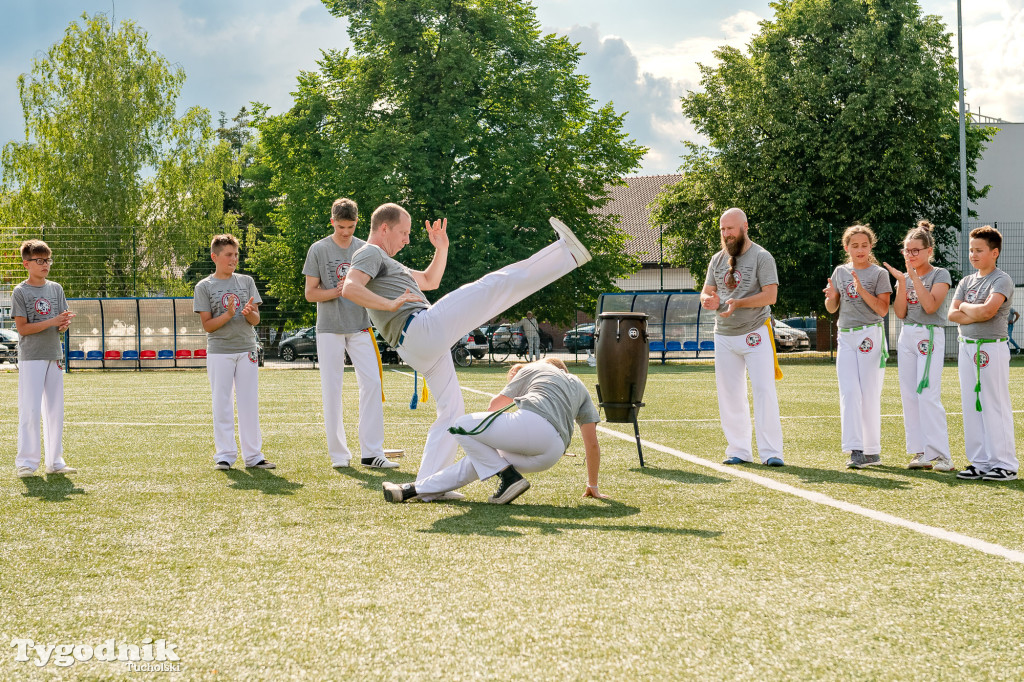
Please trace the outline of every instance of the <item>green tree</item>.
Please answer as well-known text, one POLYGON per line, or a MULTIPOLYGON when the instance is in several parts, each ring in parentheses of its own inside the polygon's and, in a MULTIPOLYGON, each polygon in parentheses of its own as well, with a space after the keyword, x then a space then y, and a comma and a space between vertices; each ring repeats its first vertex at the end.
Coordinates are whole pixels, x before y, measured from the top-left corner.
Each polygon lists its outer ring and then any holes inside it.
MULTIPOLYGON (((384 201, 397 201, 411 211, 415 228, 428 218, 447 217, 453 248, 440 294, 517 259, 524 258, 555 237, 546 220, 555 214, 572 226, 595 254, 595 262, 523 302, 551 319, 568 320, 578 308, 592 309, 598 293, 612 289, 614 278, 632 271, 638 265, 623 253, 624 238, 611 219, 592 212, 606 201, 605 186, 636 169, 645 150, 622 133, 622 117, 609 105, 596 109, 586 77, 576 72, 580 53, 565 37, 540 34, 532 5, 522 0, 383 0, 376 2, 323 0, 333 14, 347 19, 353 51, 325 51, 317 72, 300 74, 293 109, 280 117, 257 114, 267 201, 281 201, 273 210, 274 232, 261 239, 253 256, 284 303, 303 306, 301 265, 310 242, 328 233, 329 206, 338 195, 354 197, 365 214, 359 235, 366 237, 368 212, 384 201)), ((417 231, 401 258, 412 267, 425 267, 433 253, 423 232, 417 231)))
MULTIPOLYGON (((775 18, 764 22, 745 53, 727 46, 716 51, 717 66, 701 65, 703 92, 690 92, 681 99, 684 113, 710 142, 708 146, 689 144, 682 163, 683 180, 662 195, 652 216, 652 224, 663 224, 673 257, 701 278, 719 244, 717 219, 724 210, 735 205, 747 211, 753 238, 774 253, 779 270, 781 310, 819 310, 822 290, 831 265, 844 261, 839 242, 843 228, 855 222, 869 222, 880 237, 875 256, 901 267, 898 251, 907 230, 923 217, 937 224, 938 256, 949 255, 959 227, 958 79, 949 36, 936 16, 924 16, 914 0, 781 0, 773 3, 775 18)), ((988 191, 973 184, 976 165, 990 131, 971 125, 968 130, 969 197, 974 202, 988 191)))
POLYGON ((235 176, 228 143, 216 144, 208 111, 195 106, 176 118, 175 105, 186 74, 148 47, 148 35, 131 22, 121 22, 116 28, 102 15, 82 15, 82 22, 69 24, 63 40, 51 46, 44 56, 33 60, 31 73, 17 78, 25 125, 25 141, 9 141, 3 148, 2 192, 6 197, 0 217, 5 224, 47 229, 45 235, 60 256, 55 267, 55 278, 61 278, 63 264, 74 262, 74 279, 67 279, 69 295, 118 295, 140 290, 175 292, 182 287, 180 275, 199 246, 223 223, 223 179, 235 176), (76 226, 73 231, 56 226, 76 226))

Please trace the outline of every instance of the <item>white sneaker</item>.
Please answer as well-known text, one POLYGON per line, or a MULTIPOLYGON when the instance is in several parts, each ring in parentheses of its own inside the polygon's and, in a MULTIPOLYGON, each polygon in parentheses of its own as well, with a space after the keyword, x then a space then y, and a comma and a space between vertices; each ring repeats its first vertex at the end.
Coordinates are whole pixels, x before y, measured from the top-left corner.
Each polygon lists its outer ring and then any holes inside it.
POLYGON ((933 461, 933 470, 941 472, 954 472, 958 470, 949 456, 945 457, 940 457, 933 461))
POLYGON ((46 467, 45 471, 47 475, 57 474, 61 475, 66 474, 72 474, 77 473, 77 469, 74 468, 67 465, 65 465, 59 468, 46 467))
POLYGON ((467 499, 464 494, 453 491, 450 491, 438 494, 436 493, 432 494, 418 495, 410 499, 410 501, 429 503, 429 502, 442 501, 457 501, 467 499))
POLYGON ((16 468, 16 473, 18 477, 23 478, 30 477, 35 475, 36 470, 37 469, 25 466, 21 466, 16 468))
POLYGON ((917 453, 908 464, 907 468, 912 470, 917 469, 932 469, 934 464, 934 460, 925 460, 924 457, 925 457, 924 453, 917 453))
POLYGON ((554 217, 550 217, 549 221, 551 225, 556 232, 568 246, 579 267, 590 261, 592 257, 590 253, 582 243, 568 227, 561 221, 554 217))
POLYGON ((369 468, 390 469, 400 467, 399 463, 391 461, 385 457, 381 456, 377 456, 372 458, 362 458, 360 463, 364 466, 369 468))
POLYGON ((344 460, 342 461, 332 463, 332 467, 337 469, 344 468, 350 468, 350 460, 344 460))
POLYGON ((231 463, 224 461, 216 462, 214 466, 215 470, 231 470, 231 463))

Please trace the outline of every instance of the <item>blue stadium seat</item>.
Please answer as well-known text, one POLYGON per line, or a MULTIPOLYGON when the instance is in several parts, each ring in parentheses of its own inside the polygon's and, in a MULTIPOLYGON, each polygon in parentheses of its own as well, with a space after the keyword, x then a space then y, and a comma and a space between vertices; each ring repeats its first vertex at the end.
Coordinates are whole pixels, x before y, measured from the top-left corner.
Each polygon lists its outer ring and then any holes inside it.
POLYGON ((86 355, 86 359, 92 361, 103 361, 103 353, 100 351, 89 351, 86 355))
POLYGON ((715 351, 714 341, 700 341, 700 351, 715 351))
POLYGON ((84 360, 86 356, 84 351, 68 351, 68 360, 84 360))
POLYGON ((139 360, 139 355, 138 351, 134 350, 126 350, 122 355, 122 359, 127 360, 139 360))
POLYGON ((666 350, 669 352, 677 351, 681 351, 682 349, 680 342, 676 341, 670 341, 667 343, 666 350))
POLYGON ((661 352, 665 350, 665 344, 660 341, 651 341, 649 345, 649 350, 652 352, 661 352))
POLYGON ((174 350, 159 350, 156 358, 163 360, 164 359, 169 359, 174 360, 174 350))
POLYGON ((688 352, 697 352, 699 349, 698 343, 695 341, 685 341, 683 344, 683 351, 688 352))

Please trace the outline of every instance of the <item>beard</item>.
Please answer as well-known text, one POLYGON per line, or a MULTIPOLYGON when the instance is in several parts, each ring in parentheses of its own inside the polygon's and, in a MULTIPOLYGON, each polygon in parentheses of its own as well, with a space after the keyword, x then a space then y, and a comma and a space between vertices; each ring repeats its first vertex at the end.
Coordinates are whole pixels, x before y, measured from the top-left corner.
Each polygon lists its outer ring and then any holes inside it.
POLYGON ((746 233, 743 233, 738 237, 728 240, 724 237, 721 238, 721 244, 722 248, 730 257, 735 258, 741 254, 747 243, 748 239, 746 233))

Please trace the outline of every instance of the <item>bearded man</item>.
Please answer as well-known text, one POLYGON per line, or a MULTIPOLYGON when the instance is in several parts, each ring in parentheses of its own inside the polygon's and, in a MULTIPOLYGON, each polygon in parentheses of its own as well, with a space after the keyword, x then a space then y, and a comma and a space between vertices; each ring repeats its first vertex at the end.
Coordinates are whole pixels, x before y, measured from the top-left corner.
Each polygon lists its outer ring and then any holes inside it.
POLYGON ((749 240, 746 214, 738 208, 729 208, 720 218, 721 250, 712 257, 701 294, 701 307, 716 312, 714 336, 715 348, 715 372, 721 424, 727 443, 725 464, 752 463, 752 429, 748 407, 745 371, 749 376, 754 395, 754 425, 756 429, 758 456, 766 466, 783 466, 783 441, 775 381, 777 373, 770 307, 777 301, 778 278, 774 259, 769 252, 749 240))

